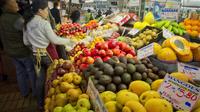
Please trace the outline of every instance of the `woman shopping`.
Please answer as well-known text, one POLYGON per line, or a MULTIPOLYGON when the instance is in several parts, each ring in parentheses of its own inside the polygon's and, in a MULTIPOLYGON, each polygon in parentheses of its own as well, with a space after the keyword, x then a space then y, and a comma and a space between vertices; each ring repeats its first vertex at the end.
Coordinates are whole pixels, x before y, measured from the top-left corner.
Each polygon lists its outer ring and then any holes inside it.
POLYGON ((37 76, 36 84, 36 88, 38 99, 38 104, 41 110, 42 108, 43 110, 44 100, 44 90, 46 74, 47 67, 49 66, 52 61, 47 52, 46 49, 49 44, 52 43, 56 45, 65 45, 66 47, 66 49, 70 49, 70 47, 72 47, 76 44, 72 40, 61 38, 56 35, 52 29, 50 24, 47 19, 48 17, 48 1, 44 0, 34 0, 32 4, 32 9, 33 15, 26 19, 25 23, 24 34, 24 41, 25 45, 29 46, 32 48, 33 54, 35 58, 35 64, 37 76))

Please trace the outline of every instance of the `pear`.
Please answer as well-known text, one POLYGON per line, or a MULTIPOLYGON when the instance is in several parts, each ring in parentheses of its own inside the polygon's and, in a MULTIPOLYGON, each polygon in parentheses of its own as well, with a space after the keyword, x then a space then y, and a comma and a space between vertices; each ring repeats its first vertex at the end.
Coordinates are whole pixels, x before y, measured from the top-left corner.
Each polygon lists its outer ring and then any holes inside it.
POLYGON ((67 98, 66 94, 61 94, 63 93, 56 95, 55 101, 57 106, 64 106, 67 102, 67 98))
POLYGON ((68 104, 64 106, 63 111, 66 112, 76 112, 75 108, 70 104, 68 104))
POLYGON ((63 107, 58 107, 54 108, 53 112, 62 112, 63 111, 63 107))
POLYGON ((85 98, 81 98, 83 99, 79 99, 76 106, 78 107, 76 108, 81 108, 81 107, 89 109, 91 108, 91 105, 89 99, 85 98))
POLYGON ((74 88, 76 87, 72 84, 70 84, 66 82, 62 82, 60 86, 60 88, 61 92, 65 93, 66 92, 70 89, 74 88))

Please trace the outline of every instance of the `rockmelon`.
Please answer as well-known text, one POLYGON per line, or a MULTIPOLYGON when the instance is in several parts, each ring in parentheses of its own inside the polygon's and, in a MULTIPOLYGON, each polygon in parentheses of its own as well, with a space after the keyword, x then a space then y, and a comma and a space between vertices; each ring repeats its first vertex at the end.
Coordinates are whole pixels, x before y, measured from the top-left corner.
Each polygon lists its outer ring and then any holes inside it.
POLYGON ((200 47, 197 48, 192 50, 194 61, 200 61, 200 47))
POLYGON ((184 56, 180 55, 177 55, 179 61, 180 60, 182 62, 191 62, 193 59, 193 54, 191 50, 190 51, 188 55, 182 55, 184 56))
POLYGON ((189 55, 190 51, 190 49, 189 42, 185 39, 182 37, 178 36, 174 36, 170 38, 170 45, 172 49, 176 52, 176 54, 184 56, 182 55, 189 55))
POLYGON ((175 53, 172 49, 167 47, 168 48, 164 48, 160 50, 157 56, 158 59, 165 62, 171 62, 169 63, 173 62, 176 62, 177 58, 176 54, 175 53))

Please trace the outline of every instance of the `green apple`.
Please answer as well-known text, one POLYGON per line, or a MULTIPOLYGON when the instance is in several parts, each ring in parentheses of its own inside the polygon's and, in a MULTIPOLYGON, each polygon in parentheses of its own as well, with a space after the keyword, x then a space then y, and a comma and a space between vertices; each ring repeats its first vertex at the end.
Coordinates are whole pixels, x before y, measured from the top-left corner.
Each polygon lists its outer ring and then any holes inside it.
POLYGON ((91 106, 89 99, 85 98, 80 98, 82 99, 79 99, 76 106, 78 109, 81 108, 87 108, 88 110, 92 107, 91 106))
POLYGON ((80 108, 76 111, 79 112, 88 112, 88 109, 86 108, 82 108, 84 107, 80 108))
POLYGON ((62 112, 63 111, 63 107, 58 107, 54 108, 53 112, 62 112))
POLYGON ((75 108, 70 104, 68 104, 64 106, 63 111, 66 112, 76 112, 75 108))

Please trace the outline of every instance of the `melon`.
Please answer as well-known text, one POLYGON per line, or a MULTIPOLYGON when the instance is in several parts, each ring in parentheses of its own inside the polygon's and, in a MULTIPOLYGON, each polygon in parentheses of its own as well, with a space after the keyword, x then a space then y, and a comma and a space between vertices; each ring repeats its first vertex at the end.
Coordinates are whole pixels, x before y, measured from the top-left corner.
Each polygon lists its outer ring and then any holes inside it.
POLYGON ((177 58, 177 57, 175 53, 172 49, 167 47, 168 48, 164 48, 160 50, 157 56, 158 59, 165 62, 176 62, 177 58))
POLYGON ((192 50, 194 61, 200 61, 200 47, 197 48, 192 50))
POLYGON ((179 61, 180 60, 182 62, 191 62, 193 59, 193 54, 191 50, 190 51, 188 55, 182 55, 184 56, 180 55, 177 55, 179 61))

